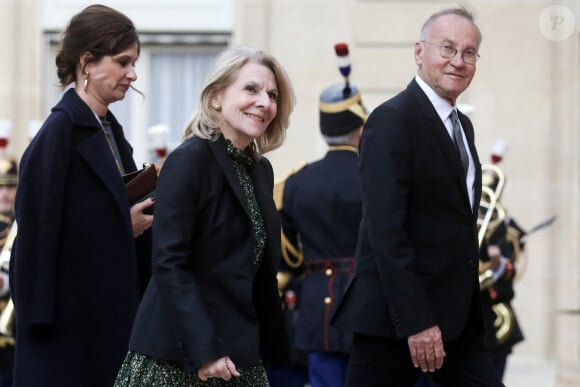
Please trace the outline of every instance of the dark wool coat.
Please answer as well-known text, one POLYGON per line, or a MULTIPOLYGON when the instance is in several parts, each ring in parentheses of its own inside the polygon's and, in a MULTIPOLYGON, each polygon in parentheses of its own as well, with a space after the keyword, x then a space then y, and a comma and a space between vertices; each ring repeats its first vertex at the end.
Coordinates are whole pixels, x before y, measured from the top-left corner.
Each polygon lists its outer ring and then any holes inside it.
MULTIPOLYGON (((15 387, 111 386, 126 353, 131 327, 141 294, 150 272, 150 232, 135 240, 133 236, 127 193, 100 124, 91 110, 72 89, 65 93, 25 152, 21 161, 20 182, 15 205, 18 234, 11 256, 11 288, 17 315, 17 342, 14 378, 15 387)), ((110 121, 126 172, 136 170, 131 148, 114 116, 109 112, 106 117, 110 121)))

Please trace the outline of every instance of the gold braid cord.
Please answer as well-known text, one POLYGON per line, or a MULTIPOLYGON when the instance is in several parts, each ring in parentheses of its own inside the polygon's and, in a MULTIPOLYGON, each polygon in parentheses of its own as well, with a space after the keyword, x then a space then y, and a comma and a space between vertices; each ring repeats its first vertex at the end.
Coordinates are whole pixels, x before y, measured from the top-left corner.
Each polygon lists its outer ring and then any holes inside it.
POLYGON ((304 260, 304 257, 301 248, 298 248, 292 244, 282 230, 282 254, 284 259, 286 263, 290 268, 295 269, 301 266, 304 260))
MULTIPOLYGON (((302 263, 304 259, 299 241, 297 246, 292 243, 282 229, 281 235, 282 251, 282 255, 287 265, 293 269, 298 268, 302 263)), ((307 166, 307 162, 303 162, 294 168, 282 179, 276 182, 274 186, 274 192, 273 192, 275 204, 278 211, 280 211, 283 207, 283 198, 285 186, 285 183, 289 176, 294 174, 307 166)))

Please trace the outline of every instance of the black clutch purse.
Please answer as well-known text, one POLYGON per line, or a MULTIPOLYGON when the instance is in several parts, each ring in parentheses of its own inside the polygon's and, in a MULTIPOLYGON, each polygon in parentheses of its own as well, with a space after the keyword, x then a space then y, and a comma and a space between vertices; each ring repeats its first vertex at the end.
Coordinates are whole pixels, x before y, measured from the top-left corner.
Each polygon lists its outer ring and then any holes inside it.
MULTIPOLYGON (((157 181, 157 173, 154 164, 144 164, 144 168, 127 174, 123 175, 123 180, 127 189, 129 200, 131 206, 148 198, 153 196, 154 194, 157 181)), ((153 214, 153 205, 144 210, 144 213, 149 214, 153 214)))

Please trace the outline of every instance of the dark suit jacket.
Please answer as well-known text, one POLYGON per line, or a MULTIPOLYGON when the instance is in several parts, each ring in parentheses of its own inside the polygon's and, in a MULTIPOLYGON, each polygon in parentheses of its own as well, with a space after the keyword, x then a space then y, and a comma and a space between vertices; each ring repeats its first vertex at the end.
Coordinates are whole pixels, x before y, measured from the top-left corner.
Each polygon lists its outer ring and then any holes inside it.
MULTIPOLYGON (((361 145, 360 164, 363 192, 363 213, 356 256, 357 268, 335 317, 336 324, 356 332, 393 338, 403 338, 438 324, 445 340, 452 340, 460 335, 470 320, 477 331, 482 333, 481 308, 478 281, 478 245, 476 233, 476 213, 470 205, 458 153, 442 122, 427 97, 413 80, 404 91, 375 109, 366 122, 361 145)), ((481 169, 474 143, 473 129, 468 117, 459 114, 475 164, 475 209, 479 205, 481 186, 481 169)))
POLYGON ((273 170, 267 159, 262 157, 251 169, 256 198, 261 210, 267 235, 267 241, 263 259, 257 272, 252 262, 255 242, 248 204, 231 159, 227 152, 223 136, 214 142, 195 137, 186 141, 169 155, 162 168, 156 192, 154 230, 153 276, 139 309, 130 343, 130 349, 148 356, 178 362, 192 372, 207 362, 228 354, 239 368, 261 360, 281 360, 277 356, 288 356, 281 304, 277 291, 276 273, 280 258, 280 223, 273 199, 273 170))
MULTIPOLYGON (((150 233, 136 240, 133 236, 128 195, 103 132, 94 114, 72 89, 64 94, 21 159, 20 180, 15 205, 18 234, 13 248, 10 269, 11 289, 16 308, 17 334, 15 386, 100 386, 112 385, 125 355, 133 321, 141 295, 150 273, 150 233)), ((132 150, 115 118, 109 112, 108 116, 125 168, 128 172, 136 169, 132 156, 132 150)))

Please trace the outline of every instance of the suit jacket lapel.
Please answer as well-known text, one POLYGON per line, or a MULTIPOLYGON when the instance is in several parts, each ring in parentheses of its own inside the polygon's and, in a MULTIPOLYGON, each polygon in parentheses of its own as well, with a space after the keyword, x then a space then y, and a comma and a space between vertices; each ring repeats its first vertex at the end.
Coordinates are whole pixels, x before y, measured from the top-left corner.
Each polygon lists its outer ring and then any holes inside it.
POLYGON ((110 111, 107 114, 107 119, 111 124, 111 128, 120 153, 123 165, 126 172, 127 173, 135 171, 137 168, 135 162, 133 158, 133 149, 125 138, 123 132, 122 127, 110 111))
POLYGON ((475 194, 474 197, 473 212, 476 217, 479 207, 481 196, 481 185, 482 183, 481 166, 475 146, 474 134, 474 130, 470 120, 465 117, 463 113, 459 112, 459 118, 465 134, 466 136, 470 151, 474 163, 475 171, 474 190, 475 194))
MULTIPOLYGON (((409 85, 408 89, 415 97, 417 101, 424 118, 431 122, 431 127, 428 131, 434 138, 448 162, 450 166, 455 172, 459 184, 464 195, 465 202, 469 208, 471 208, 463 171, 458 153, 454 144, 446 128, 428 98, 418 85, 414 79, 409 85)), ((468 137, 468 142, 470 147, 471 153, 474 154, 473 137, 470 142, 468 137)), ((469 212, 473 213, 473 210, 469 212)))
POLYGON ((236 171, 230 156, 229 156, 227 152, 224 138, 221 136, 215 141, 208 141, 209 145, 224 173, 229 184, 238 200, 249 218, 251 216, 247 200, 242 188, 236 171))
POLYGON ((77 146, 77 148, 81 156, 95 173, 99 177, 118 203, 120 208, 124 208, 128 199, 120 172, 117 168, 113 157, 102 132, 97 131, 77 146))
MULTIPOLYGON (((265 161, 258 161, 250 170, 250 174, 252 178, 256 200, 260 208, 268 239, 280 238, 279 226, 279 217, 273 201, 273 186, 268 186, 267 174, 269 173, 265 161), (275 234, 272 230, 276 230, 275 234)), ((221 135, 218 140, 209 142, 209 145, 222 169, 230 186, 235 194, 240 204, 249 218, 251 217, 247 199, 240 184, 239 178, 231 159, 227 152, 224 138, 221 135)), ((273 246, 279 246, 279 244, 273 243, 267 243, 266 246, 265 256, 273 257, 280 252, 271 250, 273 246)))
POLYGON ((414 79, 409 86, 408 89, 415 97, 417 101, 424 118, 431 122, 431 127, 428 131, 434 138, 441 148, 442 152, 452 168, 457 171, 458 177, 463 175, 460 159, 454 144, 445 127, 431 103, 427 97, 416 82, 414 79))
MULTIPOLYGON (((275 238, 280 238, 280 222, 278 213, 273 200, 273 175, 271 178, 272 186, 268 182, 267 175, 272 173, 270 169, 267 166, 268 162, 263 160, 256 163, 251 173, 253 180, 256 199, 260 207, 262 216, 268 239, 270 242, 275 238)), ((267 243, 266 245, 268 249, 264 256, 274 257, 278 256, 280 250, 271 251, 271 247, 279 246, 279 243, 267 243)))
MULTIPOLYGON (((119 171, 116 166, 114 158, 108 145, 105 136, 100 127, 97 118, 90 108, 80 98, 72 88, 65 93, 61 102, 53 109, 65 111, 71 116, 73 124, 73 141, 79 154, 86 162, 111 193, 121 210, 126 208, 128 200, 126 190, 119 171)), ((125 161, 126 157, 127 150, 122 141, 119 146, 125 161)), ((122 211, 127 220, 130 222, 129 215, 126 211, 122 211)), ((114 120, 117 132, 120 130, 118 123, 114 120)), ((128 164, 134 166, 134 162, 128 164)))

